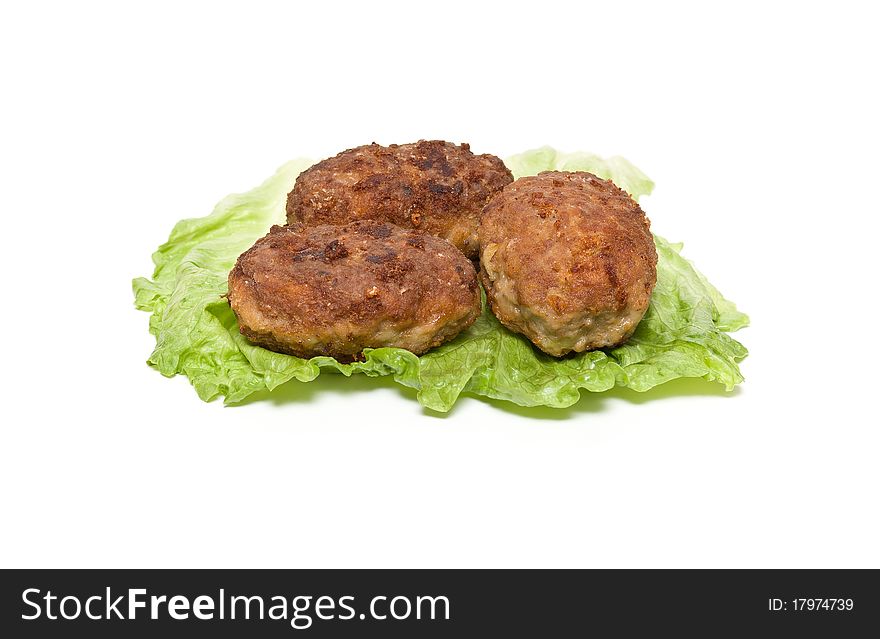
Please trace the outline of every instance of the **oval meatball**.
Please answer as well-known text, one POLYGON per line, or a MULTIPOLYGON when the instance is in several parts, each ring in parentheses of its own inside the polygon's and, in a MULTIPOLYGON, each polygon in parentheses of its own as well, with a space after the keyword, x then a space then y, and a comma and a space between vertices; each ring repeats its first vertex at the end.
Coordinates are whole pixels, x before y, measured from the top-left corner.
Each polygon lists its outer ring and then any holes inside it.
POLYGON ((516 180, 492 199, 482 214, 480 230, 481 251, 480 274, 492 311, 505 326, 528 337, 540 350, 555 356, 618 345, 632 334, 647 309, 656 279, 657 255, 648 220, 635 200, 612 183, 585 172, 549 172, 516 180))
POLYGON ((460 146, 444 141, 420 141, 410 144, 383 146, 373 144, 350 149, 314 165, 299 175, 287 200, 287 219, 290 224, 341 224, 358 219, 373 219, 423 231, 447 239, 472 259, 476 259, 479 250, 477 234, 480 213, 490 198, 514 178, 499 158, 491 155, 473 155, 467 143, 460 146))
POLYGON ((450 339, 474 322, 482 307, 475 268, 459 250, 443 239, 380 222, 361 221, 342 226, 321 225, 312 227, 276 226, 240 257, 229 276, 228 300, 238 319, 241 333, 254 343, 271 350, 303 357, 326 355, 345 361, 357 360, 363 348, 400 347, 419 354, 450 339))

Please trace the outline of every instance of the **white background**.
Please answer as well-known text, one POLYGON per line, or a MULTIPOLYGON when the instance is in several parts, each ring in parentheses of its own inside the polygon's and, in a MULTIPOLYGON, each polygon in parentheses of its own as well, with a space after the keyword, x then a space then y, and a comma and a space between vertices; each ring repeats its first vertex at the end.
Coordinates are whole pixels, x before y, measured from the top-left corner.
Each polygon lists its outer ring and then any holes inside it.
POLYGON ((880 566, 878 511, 877 326, 878 24, 867 3, 738 3, 725 10, 697 4, 411 3, 144 3, 45 3, 0 9, 2 250, 2 412, 0 565, 126 567, 829 566, 880 566), (446 417, 425 412, 410 392, 383 381, 328 377, 234 409, 201 402, 184 378, 166 379, 144 364, 153 346, 145 314, 133 310, 130 279, 151 273, 150 255, 180 218, 205 215, 226 193, 250 189, 293 156, 321 158, 365 142, 406 142, 420 138, 444 138, 503 156, 542 145, 626 156, 655 180, 658 188, 642 202, 658 234, 686 242, 685 254, 752 318, 753 326, 737 335, 752 352, 742 366, 747 382, 729 396, 703 381, 674 383, 643 395, 623 390, 586 398, 569 410, 540 410, 463 397, 446 417))

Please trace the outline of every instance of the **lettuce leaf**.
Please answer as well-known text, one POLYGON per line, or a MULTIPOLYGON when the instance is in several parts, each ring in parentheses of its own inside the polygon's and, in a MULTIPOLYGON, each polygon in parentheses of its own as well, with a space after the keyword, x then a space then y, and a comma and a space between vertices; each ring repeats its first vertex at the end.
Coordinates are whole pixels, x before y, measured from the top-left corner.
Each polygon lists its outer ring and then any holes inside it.
MULTIPOLYGON (((291 380, 312 381, 325 369, 346 375, 391 376, 396 382, 418 390, 418 401, 428 409, 448 412, 462 393, 506 400, 524 406, 568 407, 578 401, 581 389, 597 393, 619 385, 642 391, 679 377, 694 377, 720 383, 729 391, 742 379, 737 363, 747 355, 746 348, 726 334, 748 325, 748 317, 735 308, 680 253, 682 247, 655 236, 658 253, 658 279, 649 309, 632 338, 619 348, 585 353, 559 359, 541 353, 526 339, 505 329, 485 307, 475 324, 452 341, 420 357, 398 347, 366 350, 364 361, 344 365, 329 357, 316 357, 308 360, 272 352, 251 344, 239 334, 237 321, 225 299, 228 273, 238 256, 274 224, 284 222, 285 199, 299 173, 312 163, 307 160, 293 160, 253 191, 224 198, 209 216, 179 222, 153 256, 155 268, 152 278, 138 278, 133 281, 136 308, 151 313, 150 330, 156 337, 156 347, 147 362, 164 375, 186 374, 200 397, 207 402, 223 395, 227 403, 238 403, 256 391, 271 390, 291 380)), ((507 163, 517 177, 547 170, 587 170, 616 183, 637 198, 650 193, 654 184, 638 169, 621 157, 605 159, 585 153, 561 154, 547 147, 508 158, 507 163)))

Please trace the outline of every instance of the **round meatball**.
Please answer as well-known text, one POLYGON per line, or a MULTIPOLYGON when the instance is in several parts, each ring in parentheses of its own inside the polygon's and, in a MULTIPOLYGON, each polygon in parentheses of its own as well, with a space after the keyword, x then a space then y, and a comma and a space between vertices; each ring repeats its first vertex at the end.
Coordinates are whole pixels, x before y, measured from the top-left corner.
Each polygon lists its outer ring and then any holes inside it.
POLYGON ((228 300, 239 321, 240 330, 250 341, 268 349, 307 358, 327 354, 344 362, 358 359, 363 348, 400 347, 419 354, 452 338, 475 321, 482 307, 474 265, 456 248, 443 239, 377 221, 359 221, 343 226, 322 225, 311 227, 273 226, 269 234, 240 256, 229 276, 228 300))
POLYGON ((611 182, 585 172, 548 172, 518 179, 493 198, 482 214, 480 230, 481 252, 481 277, 492 311, 505 326, 528 337, 541 350, 555 356, 618 345, 632 334, 648 307, 656 276, 657 255, 649 222, 637 202, 611 182))
POLYGON ((385 147, 375 144, 353 148, 316 164, 299 175, 287 202, 287 219, 290 224, 341 224, 358 219, 371 219, 389 222, 405 228, 416 229, 447 239, 473 260, 479 251, 477 231, 481 211, 490 198, 513 179, 511 173, 499 158, 491 155, 473 155, 467 143, 460 146, 442 141, 420 141, 415 143, 385 147))

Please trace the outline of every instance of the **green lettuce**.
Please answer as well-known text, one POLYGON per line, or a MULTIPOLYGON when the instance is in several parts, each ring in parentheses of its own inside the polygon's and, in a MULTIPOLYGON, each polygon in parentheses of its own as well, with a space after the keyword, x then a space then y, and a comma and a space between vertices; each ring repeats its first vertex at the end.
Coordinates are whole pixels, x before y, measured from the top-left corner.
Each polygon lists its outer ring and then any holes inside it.
MULTIPOLYGON (((238 256, 274 224, 284 222, 285 199, 299 173, 311 163, 306 160, 293 160, 253 191, 224 198, 209 216, 178 222, 167 241, 152 255, 155 268, 152 278, 136 278, 133 283, 136 307, 150 313, 150 331, 156 336, 156 347, 147 362, 166 376, 186 374, 200 397, 207 402, 223 395, 227 404, 239 402, 257 391, 269 390, 294 379, 304 383, 313 380, 325 369, 348 375, 391 376, 398 383, 416 389, 419 403, 435 411, 448 412, 462 393, 510 401, 523 406, 567 407, 578 401, 581 389, 597 393, 620 385, 642 392, 675 378, 692 377, 722 384, 728 391, 743 380, 737 364, 748 354, 745 348, 727 334, 747 325, 748 319, 680 255, 681 246, 655 236, 658 255, 658 279, 648 311, 632 338, 619 348, 585 353, 559 359, 541 353, 526 339, 505 329, 485 307, 475 324, 452 341, 418 357, 401 348, 366 349, 364 361, 344 365, 329 357, 299 358, 255 347, 240 335, 236 319, 225 299, 228 274, 238 256)), ((586 170, 615 182, 636 198, 650 193, 654 184, 638 169, 621 157, 605 159, 585 153, 562 154, 546 147, 508 158, 507 163, 516 177, 546 170, 586 170)))

